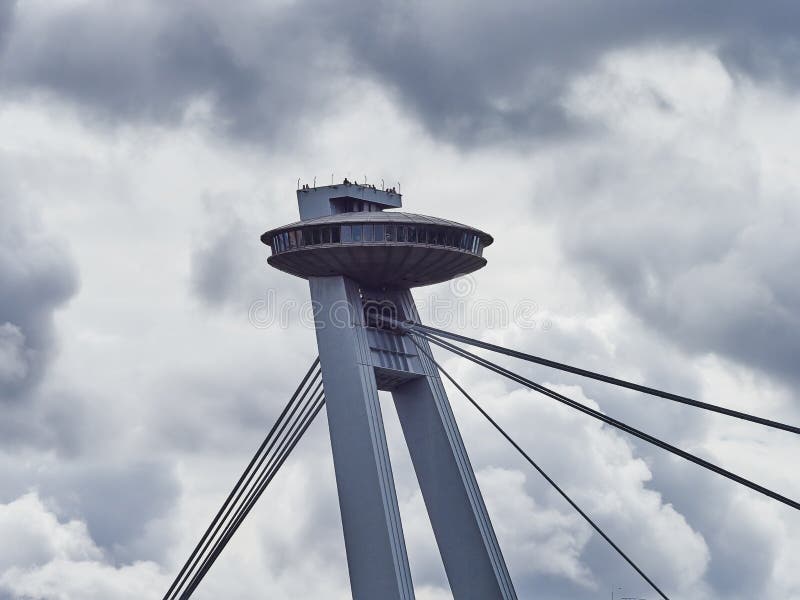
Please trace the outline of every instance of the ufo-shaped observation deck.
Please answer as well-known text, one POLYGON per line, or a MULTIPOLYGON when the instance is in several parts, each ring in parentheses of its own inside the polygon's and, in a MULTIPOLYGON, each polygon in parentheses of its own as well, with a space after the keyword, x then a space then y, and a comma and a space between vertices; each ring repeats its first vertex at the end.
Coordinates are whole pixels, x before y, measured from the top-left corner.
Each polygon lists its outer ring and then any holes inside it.
POLYGON ((489 234, 465 225, 439 218, 400 212, 378 210, 373 212, 347 212, 300 221, 268 231, 261 236, 261 241, 272 247, 272 254, 268 259, 270 266, 302 278, 344 275, 366 286, 380 288, 408 288, 438 283, 472 272, 485 266, 487 260, 482 257, 483 248, 494 241, 489 234))

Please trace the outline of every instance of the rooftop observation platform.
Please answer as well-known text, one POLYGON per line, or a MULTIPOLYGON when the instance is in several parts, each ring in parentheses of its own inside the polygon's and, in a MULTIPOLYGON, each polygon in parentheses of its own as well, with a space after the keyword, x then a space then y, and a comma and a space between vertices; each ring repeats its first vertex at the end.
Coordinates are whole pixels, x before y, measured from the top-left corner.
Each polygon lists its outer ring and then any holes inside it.
POLYGON ((408 288, 438 283, 472 272, 486 265, 482 250, 494 241, 489 234, 469 226, 440 218, 383 209, 400 203, 400 196, 394 192, 350 184, 298 191, 302 220, 267 231, 261 237, 262 242, 272 248, 269 265, 285 272, 304 278, 343 275, 369 287, 382 288, 408 288))
POLYGON ((297 197, 300 210, 300 218, 304 221, 310 219, 344 212, 368 210, 379 210, 402 207, 402 195, 396 192, 394 188, 384 189, 379 189, 371 185, 361 185, 345 180, 345 183, 319 187, 311 187, 305 186, 297 190, 297 197))

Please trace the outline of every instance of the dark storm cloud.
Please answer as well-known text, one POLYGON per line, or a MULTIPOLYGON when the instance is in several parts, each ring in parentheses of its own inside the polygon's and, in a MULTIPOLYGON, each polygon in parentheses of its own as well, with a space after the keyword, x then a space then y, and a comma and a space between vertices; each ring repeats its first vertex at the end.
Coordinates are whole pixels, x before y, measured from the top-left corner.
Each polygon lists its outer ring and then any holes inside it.
POLYGON ((208 101, 219 127, 241 137, 261 137, 291 126, 287 117, 299 118, 321 88, 308 83, 331 54, 322 49, 327 45, 317 35, 303 36, 302 15, 290 8, 262 9, 247 4, 248 9, 216 12, 197 3, 150 3, 124 4, 84 4, 47 10, 17 5, 0 66, 0 80, 7 95, 37 93, 64 98, 88 110, 91 118, 113 123, 146 121, 165 123, 180 122, 192 101, 208 101))
POLYGON ((569 83, 610 51, 647 43, 698 43, 716 49, 731 70, 796 85, 800 79, 800 47, 794 25, 800 16, 797 3, 711 2, 634 2, 522 3, 506 1, 487 3, 296 3, 267 9, 249 1, 219 9, 209 3, 89 3, 47 10, 28 5, 6 5, 5 22, 11 20, 0 67, 0 79, 6 94, 41 92, 64 98, 90 110, 93 117, 117 123, 133 120, 180 121, 193 100, 207 99, 220 126, 234 135, 264 142, 279 133, 293 132, 330 109, 347 93, 340 84, 346 74, 378 81, 391 90, 437 136, 463 145, 556 136, 585 125, 566 113, 560 101, 569 83))
POLYGON ((657 153, 629 154, 624 144, 610 142, 604 148, 587 152, 561 171, 557 178, 559 206, 551 209, 562 229, 561 242, 575 264, 583 267, 591 282, 604 288, 608 285, 623 303, 646 324, 693 354, 716 353, 793 382, 798 381, 797 357, 800 352, 800 283, 792 274, 800 262, 800 243, 794 233, 800 223, 800 211, 792 200, 765 196, 760 189, 758 169, 747 152, 726 158, 722 168, 729 170, 726 177, 708 177, 714 166, 684 155, 682 148, 662 146, 657 153))
POLYGON ((252 308, 253 302, 263 298, 275 275, 266 265, 264 260, 265 248, 259 238, 263 228, 258 219, 240 214, 236 206, 236 199, 223 195, 204 198, 204 232, 193 245, 190 257, 190 286, 193 293, 208 306, 219 308, 225 306, 246 310, 252 308))
POLYGON ((41 229, 34 214, 24 208, 15 196, 13 190, 0 189, 0 401, 7 402, 20 398, 39 381, 54 350, 53 312, 74 294, 78 286, 76 269, 63 246, 41 229))
POLYGON ((193 291, 207 303, 218 306, 231 296, 240 276, 240 265, 237 242, 241 239, 239 230, 234 228, 225 232, 209 243, 194 249, 191 262, 193 291))
POLYGON ((249 297, 243 287, 252 271, 255 278, 260 280, 264 270, 262 257, 263 253, 257 231, 246 225, 244 221, 230 209, 223 211, 212 209, 207 211, 211 225, 202 241, 194 246, 191 257, 191 286, 194 293, 206 303, 212 306, 220 306, 229 301, 237 301, 241 304, 253 301, 254 292, 261 289, 251 290, 249 297), (258 257, 246 260, 242 257, 258 257))
POLYGON ((0 47, 2 47, 6 32, 10 24, 15 2, 6 2, 0 4, 0 47))
POLYGON ((433 132, 466 145, 482 141, 561 134, 578 125, 563 109, 559 100, 570 81, 608 52, 639 44, 673 42, 699 43, 719 48, 730 67, 756 77, 788 78, 792 84, 800 83, 798 33, 793 25, 800 17, 800 8, 796 3, 784 2, 767 5, 744 2, 641 2, 622 0, 609 2, 527 3, 504 1, 488 3, 466 3, 459 2, 383 4, 367 8, 350 3, 343 26, 349 21, 356 24, 347 33, 354 61, 369 67, 375 77, 390 85, 433 132))
POLYGON ((171 532, 169 526, 151 527, 154 522, 167 516, 176 503, 179 491, 174 465, 169 460, 132 457, 115 461, 85 457, 79 461, 50 461, 42 458, 33 464, 0 453, 0 473, 3 483, 0 493, 0 505, 8 503, 33 490, 56 511, 62 523, 76 519, 85 522, 93 542, 104 549, 114 562, 130 562, 135 560, 162 559, 171 532))
POLYGON ((59 473, 51 473, 49 478, 43 482, 40 493, 45 497, 53 497, 65 518, 85 521, 94 542, 108 551, 116 560, 126 562, 143 559, 162 559, 166 533, 162 533, 161 539, 147 540, 147 525, 156 519, 166 516, 177 500, 179 489, 178 482, 172 467, 167 461, 156 460, 151 462, 140 461, 111 464, 67 466, 59 473))

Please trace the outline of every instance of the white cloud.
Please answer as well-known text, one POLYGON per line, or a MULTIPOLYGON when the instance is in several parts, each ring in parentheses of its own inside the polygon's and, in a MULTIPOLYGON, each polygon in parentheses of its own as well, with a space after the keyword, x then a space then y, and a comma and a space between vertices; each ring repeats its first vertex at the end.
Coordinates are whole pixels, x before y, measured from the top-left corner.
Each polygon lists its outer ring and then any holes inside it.
POLYGON ((488 468, 480 471, 478 476, 483 494, 490 498, 494 517, 493 521, 498 537, 503 540, 507 560, 520 570, 525 569, 527 577, 535 573, 567 578, 582 586, 596 589, 596 584, 589 569, 581 562, 581 554, 591 534, 589 527, 577 513, 540 506, 532 495, 525 490, 526 475, 521 472, 498 468, 488 468))
POLYGON ((105 562, 103 553, 93 542, 84 523, 76 520, 63 523, 46 507, 35 493, 29 493, 7 504, 0 504, 0 590, 14 598, 61 600, 78 600, 137 599, 157 596, 167 581, 156 564, 151 562, 138 562, 128 565, 116 566, 105 562))
MULTIPOLYGON (((306 300, 306 284, 266 268, 259 232, 296 219, 294 181, 346 176, 402 183, 407 210, 449 217, 483 227, 497 238, 471 300, 534 301, 554 327, 470 332, 547 355, 780 418, 795 402, 784 380, 739 356, 722 356, 723 338, 743 313, 792 321, 797 305, 794 282, 797 177, 792 132, 799 111, 791 97, 732 76, 710 48, 680 45, 614 53, 570 87, 566 107, 600 127, 581 140, 551 140, 535 149, 459 148, 436 140, 379 84, 343 78, 356 98, 346 111, 325 113, 312 134, 291 140, 267 136, 255 147, 210 134, 201 120, 168 127, 133 121, 110 133, 54 99, 0 104, 3 173, 14 180, 14 203, 40 212, 44 226, 18 228, 36 232, 31 245, 8 243, 0 247, 18 273, 67 273, 70 254, 81 272, 81 293, 55 315, 60 353, 45 373, 35 403, 19 405, 9 431, 46 440, 39 450, 4 448, 3 464, 16 465, 14 486, 37 487, 46 501, 15 491, 0 509, 0 536, 15 543, 0 549, 1 586, 18 596, 79 599, 158 597, 186 556, 314 354, 314 335, 293 316, 285 328, 255 329, 248 321, 247 307, 271 288, 278 302, 306 300), (137 488, 158 497, 122 527, 104 527, 102 541, 91 527, 108 523, 109 513, 80 515, 97 483, 96 456, 115 464, 148 463, 143 472, 103 466, 105 490, 137 488), (68 430, 81 442, 71 457, 54 440, 68 430), (195 290, 209 285, 213 303, 199 302, 195 290), (169 477, 176 471, 180 494, 169 477)), ((654 579, 682 599, 723 600, 751 596, 800 597, 796 568, 800 522, 790 513, 650 449, 532 393, 515 391, 471 367, 460 367, 457 376, 539 462, 654 579)), ((315 426, 201 587, 197 598, 242 597, 348 597, 347 577, 326 430, 315 426)), ((521 597, 593 599, 615 581, 647 587, 501 439, 464 407, 454 391, 452 401, 521 597)), ((792 440, 599 386, 521 366, 528 374, 582 400, 797 496, 792 440)), ((418 597, 447 598, 444 576, 404 446, 387 406, 388 433, 418 597)), ((0 318, 1 383, 25 378, 27 331, 12 319, 0 318)), ((420 301, 451 293, 440 286, 414 291, 420 301)), ((237 39, 236 14, 226 26, 243 47, 257 38, 237 39)))

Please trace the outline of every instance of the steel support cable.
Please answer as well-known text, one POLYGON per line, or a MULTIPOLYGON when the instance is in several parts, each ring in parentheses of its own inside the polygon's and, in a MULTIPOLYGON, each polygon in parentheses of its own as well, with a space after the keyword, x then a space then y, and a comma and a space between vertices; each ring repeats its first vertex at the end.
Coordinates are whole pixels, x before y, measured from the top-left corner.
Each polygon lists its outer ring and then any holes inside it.
POLYGON ((263 470, 255 487, 250 492, 244 502, 238 509, 232 520, 228 523, 220 538, 216 541, 197 572, 192 578, 184 592, 179 596, 180 600, 188 599, 210 569, 244 519, 285 460, 291 450, 310 424, 316 414, 324 403, 323 392, 319 392, 314 401, 309 401, 303 409, 303 413, 298 416, 289 433, 263 470))
POLYGON ((438 362, 423 348, 412 337, 412 341, 432 362, 438 369, 459 391, 492 425, 539 473, 583 518, 586 522, 590 524, 635 571, 665 600, 670 600, 666 595, 624 552, 568 495, 516 442, 438 362))
POLYGON ((186 579, 175 591, 174 598, 188 598, 187 592, 181 590, 185 584, 192 585, 196 578, 206 565, 210 566, 209 559, 220 546, 224 547, 227 533, 231 530, 231 526, 241 514, 243 509, 249 502, 265 477, 275 463, 275 458, 280 455, 286 445, 286 440, 290 438, 297 430, 299 423, 303 422, 308 409, 322 394, 320 381, 312 392, 304 394, 296 406, 299 410, 299 414, 295 415, 296 410, 291 411, 286 422, 280 429, 275 439, 279 446, 270 454, 275 444, 270 444, 267 454, 269 458, 268 462, 260 468, 257 479, 243 500, 239 502, 234 513, 218 526, 214 533, 212 545, 204 549, 196 564, 187 575, 186 579), (280 439, 285 430, 287 435, 280 439), (196 567, 198 572, 192 574, 196 567))
MULTIPOLYGON (((304 412, 322 396, 322 381, 319 381, 311 392, 304 395, 290 413, 286 421, 280 428, 276 437, 267 449, 264 457, 268 457, 276 443, 278 445, 266 465, 260 468, 260 473, 231 518, 219 523, 211 539, 215 539, 221 528, 222 530, 220 537, 216 539, 210 549, 206 547, 203 551, 205 558, 198 558, 197 562, 201 567, 207 563, 210 556, 226 536, 232 525, 242 512, 256 492, 275 461, 275 457, 279 456, 291 435, 297 430, 297 424, 304 420, 304 412), (290 425, 298 409, 300 413, 290 425), (288 431, 281 441, 281 436, 288 427, 288 431)), ((176 597, 184 598, 184 595, 177 596, 180 590, 180 586, 176 591, 176 597)))
POLYGON ((173 588, 171 599, 176 597, 199 563, 229 516, 234 506, 240 501, 242 493, 250 484, 254 475, 261 466, 305 399, 310 395, 314 395, 322 384, 317 382, 315 390, 311 391, 312 387, 322 373, 317 369, 315 374, 308 383, 304 391, 299 393, 308 379, 305 377, 278 419, 257 453, 253 458, 234 489, 208 529, 179 576, 173 584, 173 588), (243 486, 238 485, 246 478, 243 486), (234 494, 233 502, 228 502, 234 494), (255 462, 255 468, 251 468, 255 462))
POLYGON ((308 411, 299 418, 285 444, 275 455, 265 471, 258 487, 245 504, 241 507, 235 518, 228 526, 225 532, 190 583, 186 590, 180 597, 180 600, 188 600, 246 517, 284 463, 324 405, 324 392, 320 392, 308 411))
POLYGON ((423 332, 429 335, 439 336, 509 356, 607 383, 698 408, 796 434, 800 434, 800 427, 760 417, 739 411, 708 403, 613 377, 511 349, 425 325, 410 322, 402 323, 397 322, 396 325, 402 328, 423 332))
POLYGON ((529 388, 539 392, 577 410, 615 427, 698 465, 793 508, 800 510, 800 503, 723 468, 717 465, 672 445, 571 399, 463 349, 447 342, 428 335, 417 332, 416 334, 439 346, 489 369, 529 388))
POLYGON ((274 443, 274 439, 279 436, 286 425, 284 419, 290 420, 302 400, 297 402, 299 396, 305 397, 320 375, 319 364, 320 360, 318 356, 312 364, 245 469, 191 554, 162 599, 167 600, 173 597, 173 593, 177 593, 193 570, 210 542, 216 535, 223 521, 227 519, 233 506, 239 501, 243 491, 250 483, 256 471, 263 462, 274 443))

